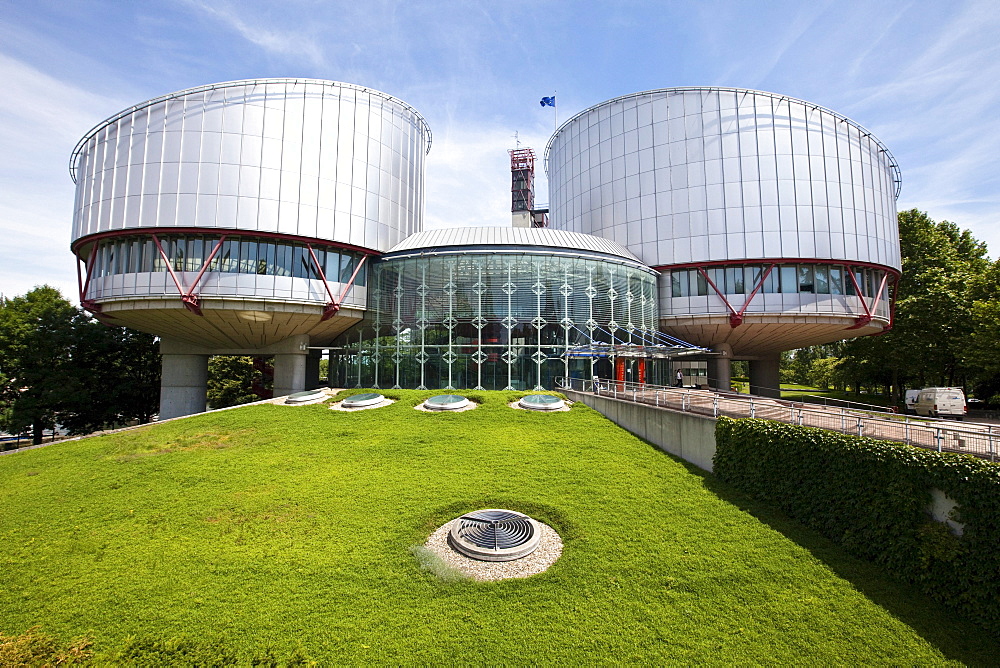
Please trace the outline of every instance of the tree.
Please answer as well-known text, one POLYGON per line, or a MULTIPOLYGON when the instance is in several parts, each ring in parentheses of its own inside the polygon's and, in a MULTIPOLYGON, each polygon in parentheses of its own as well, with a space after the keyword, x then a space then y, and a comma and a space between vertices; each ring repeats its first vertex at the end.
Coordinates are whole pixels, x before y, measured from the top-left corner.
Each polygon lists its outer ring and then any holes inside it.
POLYGON ((835 357, 826 357, 813 360, 810 368, 809 379, 812 386, 825 390, 835 386, 838 390, 843 388, 843 384, 840 373, 840 359, 835 357))
POLYGON ((53 288, 43 285, 22 296, 0 302, 0 428, 16 433, 31 429, 34 443, 40 443, 42 431, 60 424, 72 433, 83 433, 133 420, 149 422, 158 409, 160 365, 156 338, 121 327, 108 327, 95 321, 82 310, 73 306, 53 288))
POLYGON ((1000 266, 989 262, 986 245, 948 221, 935 222, 925 213, 914 209, 898 213, 903 275, 895 292, 894 329, 882 335, 861 337, 824 346, 802 349, 783 357, 782 377, 799 383, 824 381, 894 395, 901 402, 906 387, 976 383, 988 397, 1000 393, 1000 371, 995 352, 1000 344, 1000 309, 997 305, 1000 285, 1000 266), (814 366, 816 359, 840 358, 832 369, 814 366))
POLYGON ((77 324, 73 357, 90 390, 82 398, 82 403, 68 406, 61 422, 73 433, 88 433, 106 426, 127 424, 133 420, 147 424, 159 410, 160 372, 159 342, 154 336, 123 327, 110 327, 92 320, 77 324))
POLYGON ((273 370, 259 358, 248 356, 214 356, 209 359, 208 370, 208 404, 213 409, 237 405, 271 397, 270 382, 273 378, 273 370))
POLYGON ((826 375, 817 381, 815 370, 816 370, 818 361, 840 355, 841 345, 838 341, 830 344, 807 347, 781 354, 781 368, 782 382, 795 384, 825 387, 822 383, 829 382, 830 378, 826 375))
POLYGON ((2 427, 13 434, 31 428, 33 444, 41 443, 43 429, 54 427, 68 406, 81 401, 85 386, 81 381, 79 370, 73 360, 75 327, 87 319, 52 287, 41 285, 25 295, 0 302, 0 369, 8 379, 3 396, 2 427))
POLYGON ((988 269, 977 276, 971 287, 973 297, 972 310, 973 323, 967 353, 968 366, 973 370, 973 386, 977 397, 986 401, 993 405, 1000 405, 1000 334, 1000 260, 996 260, 988 269))
POLYGON ((973 238, 970 233, 947 221, 935 222, 925 213, 915 209, 898 213, 902 260, 902 276, 895 295, 896 314, 893 329, 884 335, 854 339, 845 342, 841 372, 852 379, 852 384, 894 389, 897 400, 901 400, 905 387, 962 384, 976 370, 968 356, 971 336, 976 326, 972 289, 977 279, 989 266, 986 245, 973 238))

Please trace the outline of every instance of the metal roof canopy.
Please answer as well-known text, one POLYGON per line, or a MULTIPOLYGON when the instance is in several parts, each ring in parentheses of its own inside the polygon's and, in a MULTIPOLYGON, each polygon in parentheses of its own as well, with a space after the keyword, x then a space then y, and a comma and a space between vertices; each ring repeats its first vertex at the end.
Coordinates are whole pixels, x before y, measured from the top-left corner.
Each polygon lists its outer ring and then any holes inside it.
POLYGON ((622 357, 664 359, 693 355, 715 355, 719 354, 707 349, 687 342, 657 330, 635 329, 631 331, 639 333, 640 343, 628 342, 618 339, 614 332, 598 326, 588 334, 574 324, 573 328, 588 337, 589 342, 568 349, 562 356, 570 358, 622 357), (611 336, 611 342, 597 341, 593 338, 593 331, 600 331, 611 336))

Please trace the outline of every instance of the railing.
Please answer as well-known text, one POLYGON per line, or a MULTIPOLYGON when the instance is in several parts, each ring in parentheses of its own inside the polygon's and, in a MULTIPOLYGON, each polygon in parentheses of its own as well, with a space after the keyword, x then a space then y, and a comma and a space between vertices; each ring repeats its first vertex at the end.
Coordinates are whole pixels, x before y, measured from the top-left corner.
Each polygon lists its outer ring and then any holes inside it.
POLYGON ((944 452, 967 453, 996 462, 1000 443, 1000 427, 984 424, 957 423, 939 419, 902 416, 875 415, 845 408, 825 407, 784 400, 750 396, 736 396, 703 390, 676 388, 626 381, 581 379, 560 377, 555 380, 560 389, 588 393, 652 405, 715 418, 722 416, 759 418, 825 429, 853 435, 901 442, 918 447, 944 452))
MULTIPOLYGON (((800 402, 838 408, 853 409, 871 413, 885 413, 898 414, 896 407, 866 403, 852 400, 823 396, 819 394, 813 394, 808 390, 795 391, 801 396, 800 402)), ((765 395, 771 392, 780 392, 775 388, 769 388, 754 386, 750 386, 751 394, 765 395)))

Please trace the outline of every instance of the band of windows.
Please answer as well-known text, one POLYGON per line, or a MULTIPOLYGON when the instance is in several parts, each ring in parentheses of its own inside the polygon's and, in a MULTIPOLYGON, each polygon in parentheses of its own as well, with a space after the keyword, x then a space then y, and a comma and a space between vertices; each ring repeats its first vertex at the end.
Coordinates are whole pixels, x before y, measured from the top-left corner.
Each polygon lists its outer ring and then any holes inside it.
MULTIPOLYGON (((168 271, 166 257, 174 271, 199 272, 219 240, 220 236, 184 235, 158 235, 162 255, 151 235, 118 237, 99 241, 91 275, 96 278, 118 274, 168 271)), ((244 236, 232 236, 224 240, 207 268, 207 272, 216 272, 284 276, 319 280, 320 276, 307 246, 302 243, 244 236)), ((327 280, 333 282, 348 283, 363 254, 312 243, 312 248, 327 280)), ((364 264, 353 281, 355 285, 366 286, 366 268, 364 264)))
MULTIPOLYGON (((775 266, 767 275, 760 289, 762 293, 810 293, 854 296, 858 294, 849 272, 853 271, 855 279, 864 297, 875 297, 885 275, 885 271, 869 268, 851 268, 839 265, 788 264, 775 266)), ((748 294, 756 288, 771 265, 742 265, 721 267, 707 267, 702 270, 696 269, 675 270, 670 272, 671 297, 705 296, 714 293, 707 280, 706 275, 723 294, 748 294)), ((882 290, 882 299, 888 299, 888 283, 882 290)))

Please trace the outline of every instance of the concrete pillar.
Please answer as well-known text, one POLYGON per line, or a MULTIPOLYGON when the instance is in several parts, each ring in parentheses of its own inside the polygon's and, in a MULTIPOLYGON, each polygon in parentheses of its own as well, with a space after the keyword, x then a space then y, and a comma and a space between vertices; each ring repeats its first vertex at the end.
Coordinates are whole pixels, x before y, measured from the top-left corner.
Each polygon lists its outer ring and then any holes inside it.
POLYGON ((731 347, 727 344, 720 344, 711 349, 719 355, 708 358, 708 369, 709 383, 714 390, 729 392, 731 389, 731 360, 732 352, 731 347))
POLYGON ((779 372, 780 362, 780 354, 777 353, 757 360, 750 360, 749 365, 750 393, 773 398, 780 398, 780 376, 779 372))
POLYGON ((315 389, 320 387, 320 362, 322 358, 322 350, 314 349, 310 349, 306 357, 305 376, 305 389, 315 389))
POLYGON ((160 408, 159 419, 161 420, 204 412, 207 406, 207 393, 208 355, 200 354, 161 354, 162 366, 160 408))
POLYGON ((275 397, 283 396, 306 390, 306 362, 307 356, 304 351, 300 353, 283 353, 274 355, 274 368, 273 393, 275 397))

